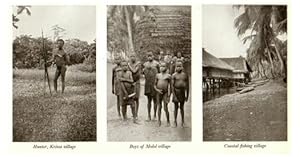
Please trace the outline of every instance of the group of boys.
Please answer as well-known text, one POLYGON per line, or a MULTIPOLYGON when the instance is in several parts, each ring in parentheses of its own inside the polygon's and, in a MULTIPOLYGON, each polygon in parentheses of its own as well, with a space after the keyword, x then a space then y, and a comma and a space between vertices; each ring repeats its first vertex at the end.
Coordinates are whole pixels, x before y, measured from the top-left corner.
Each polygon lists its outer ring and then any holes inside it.
POLYGON ((182 120, 181 126, 184 127, 184 103, 188 100, 189 94, 189 80, 188 76, 184 71, 183 65, 184 61, 184 57, 181 56, 181 53, 177 53, 177 57, 172 57, 168 51, 165 57, 162 52, 159 56, 158 61, 155 60, 153 54, 150 50, 147 54, 147 61, 143 64, 137 60, 135 54, 131 54, 129 63, 119 57, 115 58, 115 62, 116 66, 113 68, 112 81, 112 93, 117 96, 117 106, 118 116, 123 118, 123 120, 127 120, 127 105, 130 105, 134 123, 138 122, 137 121, 139 104, 140 80, 141 75, 144 74, 145 78, 145 88, 144 93, 147 97, 148 104, 147 102, 148 117, 147 121, 151 121, 151 116, 152 100, 153 102, 153 119, 156 119, 156 114, 158 114, 158 126, 161 126, 161 110, 164 109, 167 121, 167 126, 170 126, 170 121, 168 107, 172 93, 172 100, 175 106, 174 117, 174 126, 177 127, 177 115, 179 108, 182 120))

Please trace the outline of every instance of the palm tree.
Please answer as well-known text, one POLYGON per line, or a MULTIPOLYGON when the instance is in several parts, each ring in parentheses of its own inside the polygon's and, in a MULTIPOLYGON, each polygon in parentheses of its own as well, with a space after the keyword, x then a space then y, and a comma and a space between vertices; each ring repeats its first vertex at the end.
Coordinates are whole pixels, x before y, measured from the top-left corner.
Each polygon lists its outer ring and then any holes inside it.
POLYGON ((65 31, 67 30, 61 27, 57 24, 55 26, 54 24, 51 28, 51 29, 53 32, 53 42, 54 42, 58 39, 64 36, 66 33, 65 31))
MULTIPOLYGON (((263 66, 263 62, 267 61, 268 63, 268 56, 263 51, 265 50, 259 49, 256 46, 256 40, 254 37, 253 41, 255 42, 250 43, 250 45, 247 51, 247 59, 250 64, 256 66, 258 74, 261 74, 262 77, 267 77, 266 73, 265 72, 265 67, 263 66), (262 71, 262 75, 261 73, 262 71)), ((271 72, 272 77, 274 77, 272 71, 271 72)))
POLYGON ((244 36, 244 43, 250 41, 251 43, 249 49, 253 51, 258 51, 254 53, 257 55, 262 55, 261 53, 267 52, 268 59, 271 66, 271 71, 273 76, 275 71, 274 66, 274 61, 276 56, 280 62, 281 66, 281 72, 286 76, 286 64, 281 54, 278 49, 277 39, 277 35, 281 33, 286 33, 286 18, 287 20, 286 11, 286 6, 257 6, 245 5, 243 6, 234 6, 238 8, 238 9, 243 8, 243 13, 236 18, 234 22, 236 29, 237 27, 237 33, 239 37, 244 36), (246 36, 248 35, 250 31, 250 35, 246 36))
POLYGON ((108 9, 108 18, 109 22, 113 23, 113 27, 117 27, 114 30, 118 31, 119 35, 124 35, 126 34, 125 40, 127 40, 128 50, 130 52, 135 52, 134 43, 134 33, 135 23, 137 19, 140 15, 148 10, 148 7, 144 6, 136 6, 138 5, 132 6, 127 5, 124 5, 120 6, 109 6, 108 9))
POLYGON ((32 7, 27 5, 25 6, 16 6, 17 11, 16 16, 14 13, 12 16, 13 20, 12 18, 13 23, 12 24, 14 28, 18 29, 18 26, 15 24, 20 20, 17 16, 21 14, 25 11, 26 11, 26 14, 30 16, 31 14, 31 12, 29 8, 32 7))
MULTIPOLYGON (((287 33, 287 13, 286 6, 272 6, 271 23, 273 27, 272 28, 274 33, 274 37, 272 39, 272 44, 274 45, 275 51, 280 62, 281 66, 281 72, 283 72, 286 77, 287 75, 287 70, 286 59, 285 61, 282 54, 280 51, 280 43, 282 42, 275 37, 280 34, 287 33)), ((286 45, 285 46, 286 48, 286 45)))

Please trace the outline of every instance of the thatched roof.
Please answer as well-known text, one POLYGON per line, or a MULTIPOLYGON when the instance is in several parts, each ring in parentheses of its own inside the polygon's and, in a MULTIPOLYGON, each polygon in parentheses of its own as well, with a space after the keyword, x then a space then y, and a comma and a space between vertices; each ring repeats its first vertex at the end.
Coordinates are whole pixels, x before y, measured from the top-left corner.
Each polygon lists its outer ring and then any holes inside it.
POLYGON ((229 65, 225 62, 214 56, 209 53, 204 49, 202 49, 202 58, 203 62, 202 63, 202 67, 210 67, 220 69, 227 70, 231 70, 231 72, 234 68, 233 67, 229 65))
POLYGON ((235 69, 234 70, 233 72, 238 72, 245 73, 252 72, 252 69, 251 68, 245 59, 246 58, 244 58, 240 56, 241 57, 227 58, 219 58, 224 61, 235 69))

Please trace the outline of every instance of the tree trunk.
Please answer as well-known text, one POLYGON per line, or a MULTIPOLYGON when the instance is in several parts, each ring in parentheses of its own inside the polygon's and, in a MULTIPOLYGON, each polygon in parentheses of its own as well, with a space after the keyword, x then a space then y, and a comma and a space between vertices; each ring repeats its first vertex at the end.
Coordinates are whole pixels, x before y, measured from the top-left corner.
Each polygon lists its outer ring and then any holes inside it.
POLYGON ((264 39, 264 41, 266 45, 268 56, 271 66, 271 77, 274 78, 274 64, 272 59, 270 50, 266 41, 266 39, 264 39))
POLYGON ((282 74, 283 72, 283 74, 286 78, 287 74, 287 69, 285 61, 284 62, 283 57, 281 53, 279 52, 276 41, 275 41, 273 37, 272 41, 273 40, 276 53, 281 65, 280 68, 282 74))
POLYGON ((256 64, 257 72, 257 76, 258 78, 262 78, 263 77, 260 71, 260 68, 259 64, 256 64))
POLYGON ((263 65, 262 60, 259 61, 261 62, 259 62, 262 68, 262 72, 265 78, 268 78, 265 72, 265 69, 263 65))
POLYGON ((133 37, 131 18, 133 17, 131 17, 127 7, 123 8, 125 9, 125 13, 127 26, 128 36, 129 52, 135 52, 134 50, 133 37))

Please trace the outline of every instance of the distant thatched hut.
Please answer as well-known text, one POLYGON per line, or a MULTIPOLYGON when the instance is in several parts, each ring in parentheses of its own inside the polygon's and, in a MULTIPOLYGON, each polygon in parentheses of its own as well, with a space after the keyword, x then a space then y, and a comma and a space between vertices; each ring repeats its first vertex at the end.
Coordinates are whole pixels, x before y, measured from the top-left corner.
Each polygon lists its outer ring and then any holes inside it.
POLYGON ((204 48, 202 51, 203 59, 202 57, 203 62, 202 63, 203 73, 203 77, 206 78, 224 78, 228 79, 232 78, 232 76, 234 68, 223 61, 207 52, 204 48))
POLYGON ((204 48, 202 51, 203 59, 202 57, 203 63, 202 61, 203 77, 203 86, 202 84, 203 92, 203 96, 205 99, 209 92, 210 90, 213 94, 216 88, 218 88, 220 93, 220 88, 223 87, 230 87, 232 84, 232 77, 234 68, 229 65, 225 62, 207 52, 204 48))
POLYGON ((248 63, 244 58, 240 56, 241 57, 229 58, 220 58, 220 59, 228 64, 234 68, 232 77, 233 77, 234 80, 240 82, 249 82, 251 78, 250 79, 250 74, 252 71, 252 70, 248 63))

